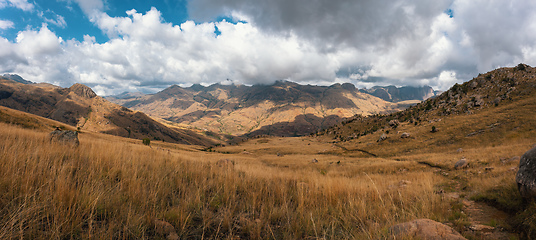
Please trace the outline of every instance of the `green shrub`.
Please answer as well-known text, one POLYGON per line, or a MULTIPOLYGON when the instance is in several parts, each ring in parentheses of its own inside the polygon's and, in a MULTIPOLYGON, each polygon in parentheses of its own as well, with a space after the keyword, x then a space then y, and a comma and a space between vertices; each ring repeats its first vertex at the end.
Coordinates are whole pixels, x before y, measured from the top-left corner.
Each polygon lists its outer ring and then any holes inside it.
POLYGON ((149 146, 150 144, 150 139, 149 138, 145 138, 143 139, 142 140, 143 144, 149 146))

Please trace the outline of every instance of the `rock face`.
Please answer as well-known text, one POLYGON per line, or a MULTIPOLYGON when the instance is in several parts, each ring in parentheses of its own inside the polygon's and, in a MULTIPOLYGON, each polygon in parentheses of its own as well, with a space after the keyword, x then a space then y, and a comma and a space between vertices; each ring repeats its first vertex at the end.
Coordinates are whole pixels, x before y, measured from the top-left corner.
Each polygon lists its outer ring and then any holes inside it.
POLYGON ((60 143, 65 144, 71 145, 76 147, 79 145, 78 132, 70 130, 63 130, 57 129, 49 133, 49 137, 50 141, 55 141, 60 143))
POLYGON ((404 237, 411 239, 436 240, 461 240, 466 239, 461 235, 450 227, 441 223, 428 219, 418 219, 413 221, 399 224, 393 226, 389 229, 391 234, 397 239, 405 239, 404 237))
POLYGON ((519 165, 519 169, 516 176, 516 180, 518 187, 518 189, 522 197, 526 199, 536 199, 536 146, 522 155, 519 165))

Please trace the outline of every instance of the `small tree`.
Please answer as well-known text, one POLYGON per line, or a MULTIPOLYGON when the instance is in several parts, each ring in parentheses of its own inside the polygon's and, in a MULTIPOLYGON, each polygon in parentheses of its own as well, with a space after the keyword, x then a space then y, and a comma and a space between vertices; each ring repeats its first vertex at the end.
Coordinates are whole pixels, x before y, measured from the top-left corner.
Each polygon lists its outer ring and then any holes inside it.
POLYGON ((143 144, 149 146, 150 144, 150 139, 149 138, 145 138, 143 139, 142 140, 143 144))

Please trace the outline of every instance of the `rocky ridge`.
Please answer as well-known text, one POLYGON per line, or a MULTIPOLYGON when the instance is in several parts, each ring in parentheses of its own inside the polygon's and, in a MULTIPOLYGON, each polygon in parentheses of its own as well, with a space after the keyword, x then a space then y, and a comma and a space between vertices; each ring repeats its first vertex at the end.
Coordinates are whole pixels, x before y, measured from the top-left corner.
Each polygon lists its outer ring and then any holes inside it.
POLYGON ((321 86, 301 85, 286 81, 279 81, 270 86, 258 85, 251 86, 237 85, 226 85, 216 84, 206 87, 197 84, 187 88, 183 88, 175 85, 155 94, 137 97, 128 96, 127 100, 116 97, 108 97, 109 100, 130 108, 147 113, 151 116, 178 124, 191 126, 222 134, 256 136, 260 135, 293 136, 307 135, 320 129, 326 128, 338 123, 345 118, 356 114, 367 115, 393 112, 406 108, 408 103, 391 103, 359 91, 351 84, 335 84, 331 86, 321 86))

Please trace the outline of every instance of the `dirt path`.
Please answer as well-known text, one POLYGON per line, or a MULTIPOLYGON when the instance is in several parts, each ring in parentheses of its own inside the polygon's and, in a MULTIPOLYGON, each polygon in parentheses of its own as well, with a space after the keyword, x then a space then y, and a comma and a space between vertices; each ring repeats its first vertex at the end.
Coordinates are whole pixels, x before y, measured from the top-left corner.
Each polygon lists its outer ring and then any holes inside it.
POLYGON ((506 230, 510 216, 506 213, 484 203, 464 199, 462 200, 463 206, 463 211, 467 214, 470 225, 462 234, 469 236, 472 236, 483 239, 494 239, 499 240, 518 239, 518 235, 507 231, 506 230))
POLYGON ((482 202, 476 202, 470 199, 470 195, 465 191, 467 187, 467 182, 463 178, 451 171, 438 167, 432 165, 419 162, 437 170, 434 171, 448 179, 448 186, 450 186, 450 191, 442 193, 445 199, 449 199, 456 204, 461 204, 461 211, 466 217, 463 229, 458 228, 461 234, 470 239, 485 239, 500 240, 519 239, 519 235, 508 231, 511 227, 509 225, 509 221, 511 217, 509 214, 487 204, 482 202))

